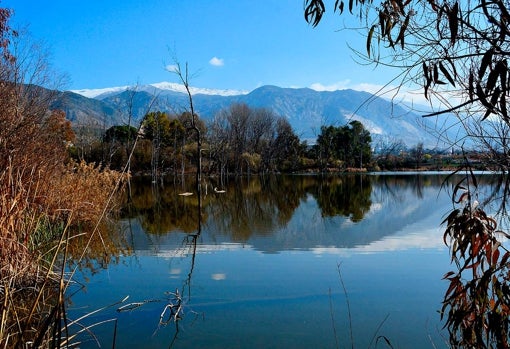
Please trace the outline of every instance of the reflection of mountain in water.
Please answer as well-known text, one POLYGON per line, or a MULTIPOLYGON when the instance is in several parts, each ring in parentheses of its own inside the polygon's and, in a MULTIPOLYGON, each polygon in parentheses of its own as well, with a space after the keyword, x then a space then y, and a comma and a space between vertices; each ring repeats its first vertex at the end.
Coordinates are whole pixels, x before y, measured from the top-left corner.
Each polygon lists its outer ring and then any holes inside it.
MULTIPOLYGON (((450 202, 446 194, 438 196, 439 186, 421 187, 421 197, 417 197, 415 189, 409 185, 403 186, 393 186, 375 179, 372 183, 372 192, 370 196, 371 205, 363 219, 355 222, 345 216, 320 217, 317 202, 310 194, 295 212, 293 218, 284 229, 275 232, 271 240, 255 237, 248 242, 257 249, 270 252, 293 249, 308 249, 319 247, 351 248, 362 245, 366 245, 398 233, 405 231, 407 227, 426 221, 431 217, 440 217, 448 209, 450 202)), ((439 227, 440 220, 438 219, 431 223, 439 227)))
MULTIPOLYGON (((283 176, 247 178, 239 179, 226 187, 226 193, 218 194, 211 190, 213 183, 207 184, 209 189, 203 200, 202 218, 203 222, 200 243, 210 245, 229 243, 241 243, 266 252, 323 247, 349 248, 370 244, 397 233, 415 233, 420 226, 439 226, 442 216, 452 207, 449 193, 440 189, 445 175, 344 175, 323 177, 319 176, 283 176)), ((134 236, 136 249, 144 249, 148 246, 175 245, 179 243, 176 232, 192 232, 198 217, 198 209, 196 197, 183 198, 178 195, 174 185, 164 189, 154 190, 149 184, 147 189, 135 188, 134 192, 144 196, 133 199, 134 211, 139 212, 136 218, 144 231, 148 232, 146 237, 134 236)), ((136 183, 140 187, 146 184, 136 183)))

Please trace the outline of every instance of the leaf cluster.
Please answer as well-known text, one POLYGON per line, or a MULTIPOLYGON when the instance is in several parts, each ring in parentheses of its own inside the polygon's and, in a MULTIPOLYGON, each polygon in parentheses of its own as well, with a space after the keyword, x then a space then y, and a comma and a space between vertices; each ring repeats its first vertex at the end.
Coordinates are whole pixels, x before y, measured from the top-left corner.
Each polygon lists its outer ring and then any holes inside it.
MULTIPOLYGON (((443 278, 450 283, 444 296, 441 312, 441 318, 446 319, 445 328, 449 330, 451 347, 482 348, 509 348, 510 314, 510 267, 509 263, 510 253, 501 243, 497 237, 502 236, 510 238, 508 234, 498 230, 496 221, 485 213, 471 197, 473 190, 466 187, 460 182, 455 187, 453 195, 457 204, 463 204, 463 207, 454 209, 443 222, 447 225, 444 235, 444 243, 450 247, 452 262, 456 264, 457 270, 446 273, 443 278)), ((474 185, 476 189, 476 179, 474 185)))

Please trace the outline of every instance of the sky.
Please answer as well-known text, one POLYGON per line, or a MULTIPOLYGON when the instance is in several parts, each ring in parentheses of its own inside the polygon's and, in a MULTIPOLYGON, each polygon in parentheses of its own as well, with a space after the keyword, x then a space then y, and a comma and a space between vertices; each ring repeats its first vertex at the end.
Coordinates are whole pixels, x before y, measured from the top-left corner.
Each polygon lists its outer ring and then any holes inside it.
POLYGON ((250 91, 264 85, 275 85, 281 87, 309 87, 318 90, 330 90, 350 88, 372 92, 395 76, 397 72, 357 64, 354 59, 355 55, 349 46, 365 51, 365 39, 354 30, 343 30, 344 26, 358 26, 358 21, 346 15, 339 16, 330 10, 316 29, 305 22, 303 14, 303 0, 236 0, 224 1, 202 0, 122 0, 90 0, 86 1, 68 0, 0 0, 0 6, 15 10, 10 22, 15 29, 26 28, 34 40, 43 42, 50 54, 50 61, 55 69, 68 77, 67 90, 102 88, 169 81, 178 82, 177 76, 165 69, 177 62, 183 66, 187 64, 191 75, 190 85, 203 88, 250 91))

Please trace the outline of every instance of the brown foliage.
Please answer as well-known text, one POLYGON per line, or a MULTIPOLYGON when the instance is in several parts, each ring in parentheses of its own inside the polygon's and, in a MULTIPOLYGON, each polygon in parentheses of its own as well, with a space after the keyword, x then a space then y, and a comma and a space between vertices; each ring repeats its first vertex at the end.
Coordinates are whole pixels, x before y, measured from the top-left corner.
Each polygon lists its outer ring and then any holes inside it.
POLYGON ((121 174, 111 171, 102 171, 97 167, 83 162, 76 163, 69 160, 68 147, 75 138, 70 124, 62 111, 49 112, 49 106, 56 93, 38 86, 35 82, 48 78, 43 58, 31 50, 29 59, 17 61, 8 50, 10 39, 15 36, 6 23, 11 11, 0 8, 0 292, 2 296, 0 306, 0 347, 18 346, 28 340, 40 341, 50 333, 48 329, 52 321, 59 326, 65 288, 63 270, 58 271, 57 258, 68 245, 73 233, 96 232, 100 222, 109 217, 118 206, 114 194, 122 179, 121 174), (34 66, 24 67, 21 62, 31 62, 34 66), (27 77, 32 83, 27 84, 27 77))
POLYGON ((497 238, 498 235, 509 239, 509 234, 497 230, 497 222, 483 211, 471 197, 473 191, 468 189, 460 194, 461 187, 459 183, 453 195, 459 194, 458 203, 463 203, 464 207, 453 210, 443 223, 448 223, 444 236, 445 244, 450 246, 452 261, 457 265, 457 270, 446 273, 444 279, 450 282, 444 297, 441 317, 446 319, 445 326, 448 330, 450 335, 450 344, 455 348, 509 348, 510 320, 510 266, 509 261, 510 253, 497 238))

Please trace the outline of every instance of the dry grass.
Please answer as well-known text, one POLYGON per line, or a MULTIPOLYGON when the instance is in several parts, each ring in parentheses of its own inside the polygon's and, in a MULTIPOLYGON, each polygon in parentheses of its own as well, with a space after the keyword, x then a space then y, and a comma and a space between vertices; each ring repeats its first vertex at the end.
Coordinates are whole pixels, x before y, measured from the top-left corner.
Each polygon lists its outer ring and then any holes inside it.
POLYGON ((115 211, 119 204, 117 200, 111 201, 110 198, 112 192, 121 178, 121 174, 115 171, 105 170, 101 171, 92 164, 88 164, 83 162, 69 164, 60 178, 51 178, 49 185, 52 190, 45 200, 49 210, 53 215, 53 217, 63 218, 68 216, 68 212, 73 212, 73 218, 70 225, 84 224, 95 225, 104 211, 109 214, 115 211))
POLYGON ((67 254, 72 247, 68 242, 79 232, 87 243, 82 243, 74 252, 79 258, 91 241, 100 241, 106 247, 100 229, 108 220, 118 207, 118 202, 114 193, 123 179, 120 173, 109 171, 102 171, 91 164, 71 162, 67 165, 46 167, 45 171, 39 169, 27 170, 28 166, 16 169, 9 165, 0 175, 0 292, 3 300, 1 305, 0 346, 5 347, 36 342, 40 345, 54 339, 57 334, 59 339, 63 335, 53 332, 55 325, 63 321, 63 296, 68 285, 62 267, 63 263, 62 256, 67 254))

